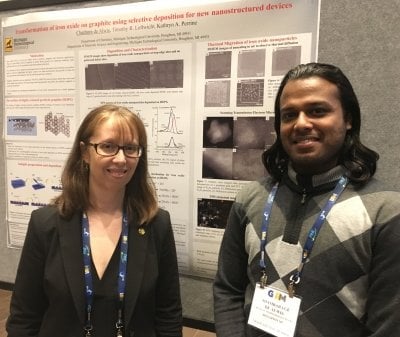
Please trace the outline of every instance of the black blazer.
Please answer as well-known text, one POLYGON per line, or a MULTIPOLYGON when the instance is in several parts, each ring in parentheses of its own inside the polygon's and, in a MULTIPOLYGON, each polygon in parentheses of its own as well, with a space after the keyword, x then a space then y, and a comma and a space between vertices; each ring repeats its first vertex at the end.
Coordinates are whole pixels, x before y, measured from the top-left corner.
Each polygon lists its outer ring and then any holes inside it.
MULTIPOLYGON (((6 324, 8 337, 26 337, 30 336, 47 337, 82 337, 85 318, 85 302, 81 231, 81 214, 76 214, 69 220, 61 218, 54 206, 48 206, 32 212, 21 256, 10 306, 10 315, 6 324)), ((140 228, 136 223, 130 223, 126 290, 124 311, 126 332, 127 337, 157 337, 161 336, 182 337, 182 314, 176 251, 169 213, 160 209, 157 216, 148 224, 140 228)))

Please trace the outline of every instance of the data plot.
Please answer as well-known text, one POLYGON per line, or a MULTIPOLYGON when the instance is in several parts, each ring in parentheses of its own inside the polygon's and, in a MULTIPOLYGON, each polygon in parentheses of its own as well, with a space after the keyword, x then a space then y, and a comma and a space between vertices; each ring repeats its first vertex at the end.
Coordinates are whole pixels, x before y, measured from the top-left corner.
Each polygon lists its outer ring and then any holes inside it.
POLYGON ((179 119, 175 112, 175 107, 157 107, 156 121, 157 135, 157 148, 162 149, 180 149, 185 146, 180 142, 180 135, 184 134, 179 124, 179 119))

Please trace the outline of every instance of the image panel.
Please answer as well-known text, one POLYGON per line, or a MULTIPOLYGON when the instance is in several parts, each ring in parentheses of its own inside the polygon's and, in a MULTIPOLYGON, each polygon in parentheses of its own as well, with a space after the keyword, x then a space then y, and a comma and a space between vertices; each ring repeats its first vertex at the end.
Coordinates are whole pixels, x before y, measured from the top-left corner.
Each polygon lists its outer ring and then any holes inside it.
POLYGON ((267 175, 267 172, 262 162, 262 156, 263 150, 253 149, 246 150, 236 150, 233 154, 233 180, 241 180, 252 181, 257 180, 267 175))
POLYGON ((45 132, 48 132, 56 136, 60 134, 64 134, 67 138, 71 136, 71 119, 67 116, 61 113, 56 113, 50 112, 45 115, 45 132))
POLYGON ((150 62, 133 62, 119 63, 115 65, 115 81, 117 89, 146 89, 150 87, 150 62))
POLYGON ((111 90, 116 88, 115 79, 115 74, 114 63, 108 63, 106 64, 90 64, 86 66, 85 71, 85 82, 86 90, 111 90))
POLYGON ((205 85, 205 96, 204 107, 226 107, 230 105, 230 83, 229 79, 224 81, 207 81, 205 85))
POLYGON ((213 52, 206 55, 205 76, 206 79, 229 78, 231 77, 231 61, 232 51, 225 51, 223 52, 213 52))
POLYGON ((243 150, 244 149, 257 149, 264 150, 271 145, 272 145, 275 140, 276 134, 274 128, 274 118, 267 119, 264 117, 239 117, 234 121, 233 136, 233 142, 234 148, 243 150))
POLYGON ((254 50, 248 50, 240 51, 238 55, 238 63, 237 76, 241 78, 244 77, 264 77, 265 73, 265 69, 266 51, 265 49, 256 49, 254 50))
POLYGON ((264 102, 264 79, 256 79, 252 80, 242 80, 237 83, 237 103, 236 101, 238 107, 251 106, 262 106, 264 102))
POLYGON ((209 117, 203 121, 203 148, 233 148, 233 117, 209 117))
POLYGON ((7 116, 7 135, 28 136, 37 136, 37 116, 7 116))
POLYGON ((203 150, 202 169, 202 178, 232 180, 232 166, 233 154, 232 149, 211 148, 203 150))
POLYGON ((200 227, 204 227, 221 229, 225 229, 228 217, 233 201, 228 200, 208 199, 198 199, 197 204, 198 213, 197 226, 200 227))
POLYGON ((181 59, 179 60, 173 60, 153 61, 150 66, 150 88, 183 88, 183 71, 184 63, 181 59))
POLYGON ((241 118, 237 118, 234 122, 234 130, 233 134, 234 146, 237 149, 265 149, 265 138, 267 131, 266 119, 262 117, 245 117, 241 118))
POLYGON ((271 72, 272 76, 282 76, 286 74, 289 70, 300 63, 301 59, 301 46, 293 46, 291 47, 282 47, 274 49, 272 53, 272 67, 271 72))

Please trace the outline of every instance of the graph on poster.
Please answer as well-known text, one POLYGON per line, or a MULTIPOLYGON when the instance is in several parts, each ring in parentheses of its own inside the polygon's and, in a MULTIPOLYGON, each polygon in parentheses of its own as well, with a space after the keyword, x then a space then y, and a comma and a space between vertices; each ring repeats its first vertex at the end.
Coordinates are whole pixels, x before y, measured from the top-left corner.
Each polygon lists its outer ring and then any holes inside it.
POLYGON ((184 144, 180 141, 180 137, 183 133, 182 127, 179 124, 180 118, 175 111, 176 107, 170 106, 168 107, 155 107, 156 112, 155 117, 156 141, 156 145, 157 149, 177 150, 181 150, 184 148, 184 144))

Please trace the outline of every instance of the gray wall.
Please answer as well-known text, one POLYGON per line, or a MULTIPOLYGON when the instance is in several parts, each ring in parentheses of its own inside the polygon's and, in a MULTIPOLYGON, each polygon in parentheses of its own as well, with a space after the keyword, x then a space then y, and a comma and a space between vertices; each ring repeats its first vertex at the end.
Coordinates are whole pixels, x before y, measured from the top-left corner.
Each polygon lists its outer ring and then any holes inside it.
MULTIPOLYGON (((384 0, 379 2, 368 0, 363 1, 327 0, 322 0, 321 9, 319 54, 318 61, 336 64, 346 73, 353 84, 361 104, 362 114, 362 130, 361 137, 363 142, 370 147, 379 152, 381 158, 378 164, 377 177, 386 182, 400 189, 400 171, 399 167, 400 157, 400 134, 397 130, 400 124, 398 114, 400 99, 400 64, 398 60, 400 53, 400 26, 397 21, 400 11, 400 0, 384 0)), ((181 277, 184 312, 185 317, 208 322, 213 322, 211 281, 197 278, 181 277)), ((19 251, 6 249, 6 227, 3 215, 0 219, 0 281, 13 283, 19 256, 19 251)), ((125 3, 135 1, 114 1, 102 2, 92 1, 76 4, 60 5, 43 9, 61 9, 108 4, 125 3)), ((5 167, 0 165, 0 189, 4 192, 5 177, 5 167)), ((5 213, 5 192, 0 198, 0 215, 5 213)), ((0 12, 0 16, 17 15, 28 10, 20 10, 12 12, 0 12)), ((4 120, 0 118, 1 128, 4 120)))

